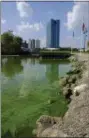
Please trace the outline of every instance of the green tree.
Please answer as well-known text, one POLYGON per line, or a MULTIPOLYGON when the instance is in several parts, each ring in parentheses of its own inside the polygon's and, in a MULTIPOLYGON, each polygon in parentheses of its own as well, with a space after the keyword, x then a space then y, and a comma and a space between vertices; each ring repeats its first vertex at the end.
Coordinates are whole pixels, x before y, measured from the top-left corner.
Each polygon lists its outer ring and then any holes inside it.
POLYGON ((13 42, 14 35, 13 34, 11 31, 10 31, 3 33, 1 36, 1 45, 2 43, 1 48, 3 52, 8 52, 8 50, 12 50, 11 49, 13 42))
POLYGON ((21 37, 17 36, 14 36, 13 43, 13 45, 15 52, 20 52, 23 41, 21 37))
POLYGON ((1 47, 2 53, 9 54, 16 54, 20 52, 23 41, 21 37, 13 35, 13 31, 10 31, 10 30, 6 32, 1 35, 1 47))

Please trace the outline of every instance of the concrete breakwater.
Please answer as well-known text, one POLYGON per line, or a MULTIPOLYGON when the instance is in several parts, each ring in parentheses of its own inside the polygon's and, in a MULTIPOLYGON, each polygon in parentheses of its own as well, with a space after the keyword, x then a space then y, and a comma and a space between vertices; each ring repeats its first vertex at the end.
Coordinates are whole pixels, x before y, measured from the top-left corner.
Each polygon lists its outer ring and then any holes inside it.
POLYGON ((53 117, 45 115, 41 116, 37 121, 36 124, 37 128, 32 132, 38 137, 89 137, 89 83, 89 55, 86 55, 82 54, 80 55, 76 55, 76 56, 71 58, 71 62, 73 67, 71 71, 66 74, 68 75, 64 78, 62 78, 59 85, 62 87, 63 94, 69 101, 68 107, 68 111, 66 113, 63 118, 59 117, 53 117))

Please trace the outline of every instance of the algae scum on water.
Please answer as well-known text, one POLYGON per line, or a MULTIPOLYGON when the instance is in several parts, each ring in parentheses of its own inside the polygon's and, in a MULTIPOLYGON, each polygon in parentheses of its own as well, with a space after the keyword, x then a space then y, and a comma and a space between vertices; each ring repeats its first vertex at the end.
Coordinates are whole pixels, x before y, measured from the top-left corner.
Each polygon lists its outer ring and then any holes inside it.
POLYGON ((4 135, 7 131, 7 135, 10 131, 12 135, 18 134, 16 135, 21 136, 23 136, 27 137, 32 135, 32 131, 35 127, 36 121, 41 115, 62 116, 63 116, 67 109, 67 102, 64 98, 61 91, 61 88, 59 88, 59 78, 64 76, 71 68, 69 62, 55 61, 50 60, 48 63, 41 62, 37 59, 33 59, 24 57, 2 57, 2 62, 1 60, 2 68, 2 77, 1 75, 2 83, 2 135, 4 135))

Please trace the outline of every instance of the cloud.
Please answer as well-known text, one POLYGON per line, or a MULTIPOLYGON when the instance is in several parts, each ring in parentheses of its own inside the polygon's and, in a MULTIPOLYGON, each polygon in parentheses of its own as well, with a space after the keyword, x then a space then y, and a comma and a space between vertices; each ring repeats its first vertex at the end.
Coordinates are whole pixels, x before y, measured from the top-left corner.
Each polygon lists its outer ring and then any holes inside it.
POLYGON ((31 6, 29 6, 31 5, 24 1, 21 2, 16 2, 16 6, 18 11, 21 18, 32 16, 33 10, 31 6))
POLYGON ((74 2, 74 5, 71 12, 70 10, 67 14, 67 22, 65 24, 69 30, 73 30, 74 29, 82 26, 82 25, 84 19, 84 23, 86 24, 86 27, 88 27, 89 22, 88 24, 89 20, 89 6, 88 2, 74 2))
POLYGON ((1 19, 1 23, 4 24, 6 23, 6 20, 5 19, 1 19))
POLYGON ((32 31, 40 31, 40 29, 43 29, 43 24, 41 22, 32 24, 29 24, 29 22, 23 22, 22 20, 21 24, 16 26, 16 27, 18 31, 19 32, 32 31))

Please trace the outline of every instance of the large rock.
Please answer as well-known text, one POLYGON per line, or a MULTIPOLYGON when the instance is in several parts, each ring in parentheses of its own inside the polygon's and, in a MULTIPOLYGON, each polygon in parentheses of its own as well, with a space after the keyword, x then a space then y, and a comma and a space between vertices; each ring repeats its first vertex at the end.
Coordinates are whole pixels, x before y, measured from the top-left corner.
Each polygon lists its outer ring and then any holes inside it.
POLYGON ((58 129, 59 123, 61 127, 62 123, 63 125, 62 118, 57 117, 53 117, 45 115, 44 115, 42 116, 38 119, 36 123, 37 125, 37 129, 35 130, 34 131, 37 137, 68 137, 68 135, 64 133, 62 133, 64 132, 58 129))
POLYGON ((80 85, 75 87, 73 91, 73 94, 76 96, 80 95, 80 93, 85 91, 85 89, 89 86, 86 84, 82 84, 80 85))

